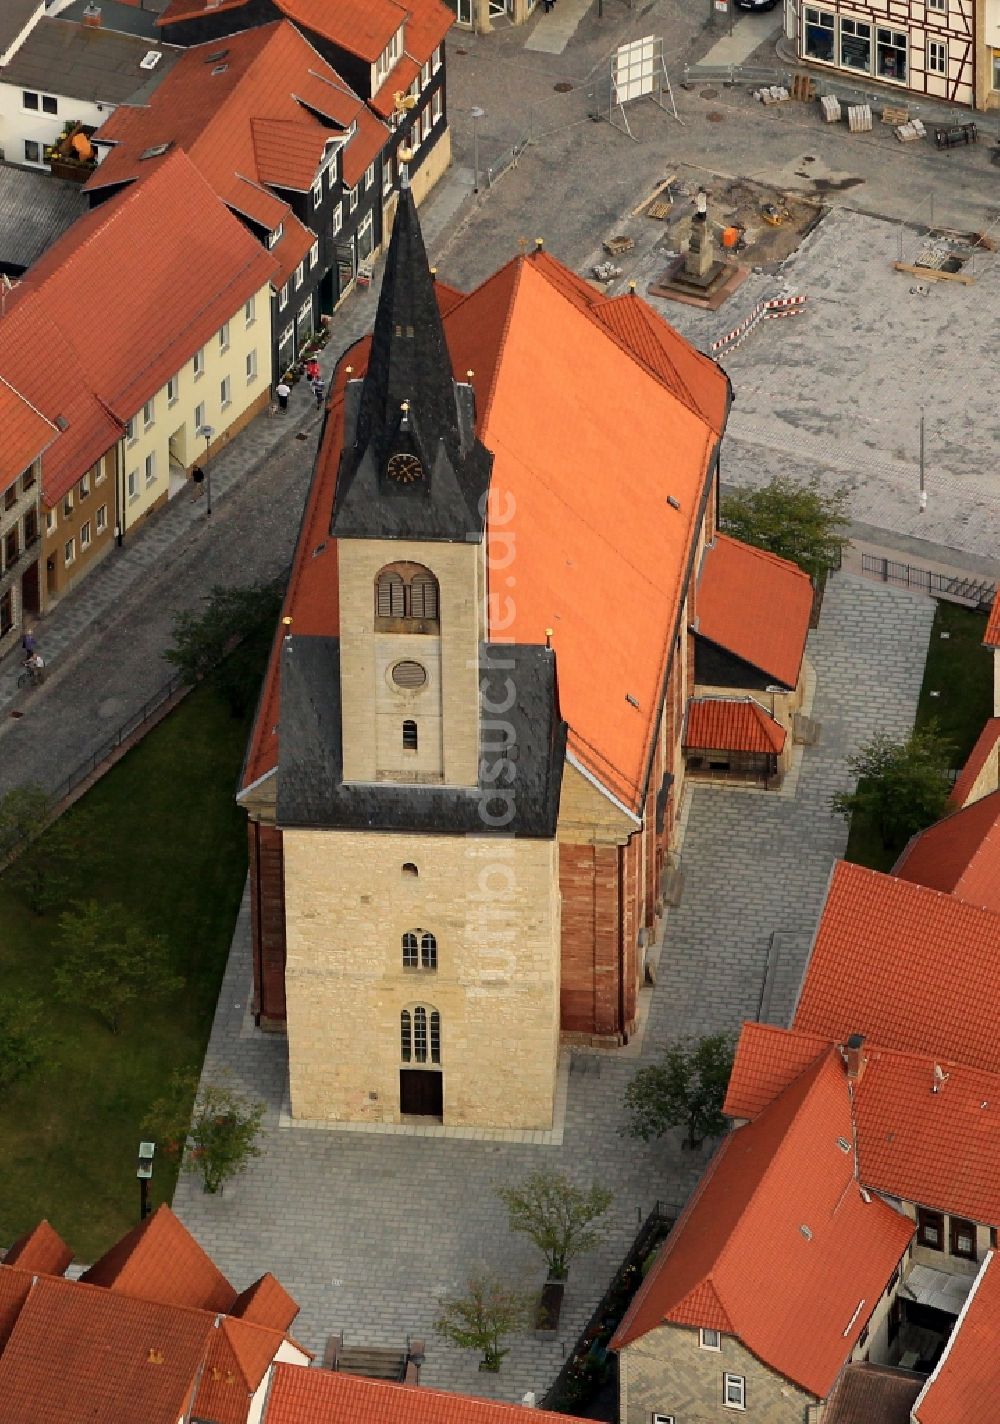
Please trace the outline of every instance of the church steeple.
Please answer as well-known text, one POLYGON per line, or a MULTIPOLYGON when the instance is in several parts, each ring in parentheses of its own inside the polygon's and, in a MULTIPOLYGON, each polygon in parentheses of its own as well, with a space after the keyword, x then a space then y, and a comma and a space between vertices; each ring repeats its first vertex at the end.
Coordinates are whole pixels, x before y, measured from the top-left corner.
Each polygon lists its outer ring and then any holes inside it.
POLYGON ((367 372, 363 380, 351 382, 345 392, 345 430, 331 530, 336 537, 481 540, 492 457, 475 436, 474 394, 470 386, 455 381, 412 192, 402 186, 377 311, 367 372))

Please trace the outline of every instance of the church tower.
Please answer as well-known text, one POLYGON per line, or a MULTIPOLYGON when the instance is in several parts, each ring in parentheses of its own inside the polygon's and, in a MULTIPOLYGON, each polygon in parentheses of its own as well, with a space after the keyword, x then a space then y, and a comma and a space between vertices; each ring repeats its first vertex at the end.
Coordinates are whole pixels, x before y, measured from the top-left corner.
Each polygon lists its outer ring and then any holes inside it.
POLYGON ((384 1123, 433 1121, 473 1127, 548 1128, 552 1123, 559 1041, 560 903, 556 828, 567 730, 559 714, 554 654, 544 645, 490 644, 487 613, 486 510, 493 459, 476 434, 474 389, 454 376, 412 194, 402 189, 389 250, 366 371, 345 386, 342 411, 332 411, 318 458, 317 479, 331 466, 336 472, 330 531, 337 562, 337 636, 289 634, 282 648, 276 822, 283 832, 287 1016, 292 1113, 299 1118, 384 1123))

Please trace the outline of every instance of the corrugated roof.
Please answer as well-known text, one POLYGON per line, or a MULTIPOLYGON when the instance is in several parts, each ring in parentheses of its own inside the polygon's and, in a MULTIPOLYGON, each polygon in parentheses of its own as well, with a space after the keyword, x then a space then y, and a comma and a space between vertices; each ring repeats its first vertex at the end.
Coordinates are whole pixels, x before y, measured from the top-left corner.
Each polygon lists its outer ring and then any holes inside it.
POLYGON ((73 1260, 73 1253, 47 1220, 42 1219, 36 1226, 19 1238, 8 1250, 2 1261, 5 1266, 17 1266, 23 1270, 45 1274, 62 1275, 73 1260))
POLYGON ((122 1238, 82 1275, 82 1280, 127 1295, 168 1304, 227 1312, 238 1297, 236 1292, 207 1254, 165 1203, 152 1215, 122 1238))
POLYGON ((107 26, 89 26, 73 19, 45 17, 38 22, 2 74, 3 83, 16 87, 48 91, 87 102, 119 104, 133 98, 138 89, 149 93, 166 75, 184 51, 176 46, 152 42, 146 37, 128 34, 107 26), (161 56, 153 68, 141 68, 141 62, 154 51, 161 56))
POLYGON ((1000 912, 1000 789, 945 817, 911 839, 893 870, 893 874, 902 879, 952 894, 964 901, 1000 912))
POLYGON ((55 240, 88 209, 89 204, 79 184, 54 177, 49 173, 0 163, 0 262, 11 268, 29 268, 55 240))
POLYGON ((913 1407, 914 1424, 972 1424, 994 1418, 1000 1385, 1000 1268, 996 1252, 990 1251, 986 1257, 957 1324, 934 1371, 913 1407))
POLYGON ((851 1103, 844 1067, 836 1050, 828 1050, 749 1124, 732 1132, 723 1143, 611 1342, 617 1350, 665 1323, 717 1329, 735 1335, 763 1362, 820 1399, 825 1398, 878 1301, 913 1232, 913 1224, 876 1197, 865 1200, 855 1178, 853 1153, 840 1145, 852 1139, 851 1103))
POLYGON ((753 698, 721 698, 694 698, 689 701, 683 744, 691 749, 724 750, 739 752, 781 754, 786 740, 786 730, 753 698))
POLYGON ((0 429, 3 437, 0 446, 0 490, 4 489, 24 472, 55 439, 58 433, 57 428, 0 376, 0 429))
POLYGON ((953 896, 843 861, 836 865, 792 1026, 842 1043, 853 1033, 863 1033, 872 1043, 944 1058, 992 1072, 1000 1061, 1000 1022, 992 996, 984 987, 994 983, 1000 956, 1000 914, 966 904, 953 896))
POLYGON ((718 533, 713 544, 705 548, 696 595, 697 634, 761 671, 774 682, 792 690, 797 685, 809 629, 813 598, 811 581, 803 571, 787 560, 718 533))

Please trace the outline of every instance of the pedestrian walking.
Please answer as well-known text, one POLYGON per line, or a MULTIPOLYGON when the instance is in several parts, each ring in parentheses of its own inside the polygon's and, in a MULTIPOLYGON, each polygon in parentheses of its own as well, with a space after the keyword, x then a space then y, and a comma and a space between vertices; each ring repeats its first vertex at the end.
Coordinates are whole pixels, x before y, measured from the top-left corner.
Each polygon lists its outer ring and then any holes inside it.
POLYGON ((312 389, 315 397, 317 410, 322 407, 325 391, 324 384, 322 380, 318 378, 312 381, 312 389))
POLYGON ((34 635, 30 628, 26 628, 21 641, 22 649, 25 655, 26 661, 35 652, 36 642, 34 635))
POLYGON ((314 384, 321 376, 319 364, 315 357, 310 357, 306 363, 305 368, 306 375, 311 384, 314 384))
POLYGON ((279 409, 282 413, 287 412, 289 397, 291 389, 283 379, 275 388, 275 393, 278 400, 279 409))

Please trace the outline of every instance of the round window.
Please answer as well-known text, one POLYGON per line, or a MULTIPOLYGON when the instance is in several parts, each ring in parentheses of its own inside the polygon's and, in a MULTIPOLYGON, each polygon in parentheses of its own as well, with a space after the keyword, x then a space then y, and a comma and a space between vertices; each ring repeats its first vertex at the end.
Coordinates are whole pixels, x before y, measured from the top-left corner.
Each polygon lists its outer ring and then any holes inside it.
POLYGON ((392 679, 396 686, 405 690, 413 690, 424 686, 427 680, 427 674, 425 668, 417 662, 412 660, 403 660, 392 667, 392 679))

